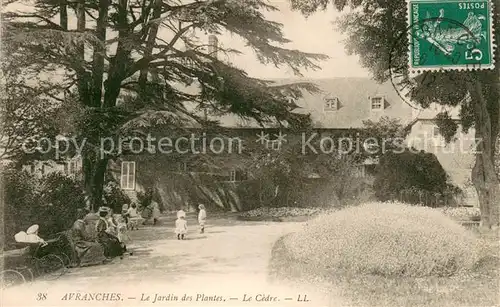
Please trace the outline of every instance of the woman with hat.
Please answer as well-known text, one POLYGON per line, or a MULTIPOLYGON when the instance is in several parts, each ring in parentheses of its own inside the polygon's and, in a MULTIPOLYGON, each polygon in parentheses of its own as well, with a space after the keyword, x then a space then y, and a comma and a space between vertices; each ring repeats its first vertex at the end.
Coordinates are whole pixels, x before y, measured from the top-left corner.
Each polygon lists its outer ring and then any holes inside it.
POLYGON ((118 256, 122 257, 124 252, 124 248, 118 239, 118 238, 110 234, 108 231, 109 226, 107 217, 109 216, 110 209, 106 207, 101 207, 98 212, 99 217, 99 221, 98 221, 96 226, 97 234, 97 241, 103 246, 104 250, 104 255, 108 258, 112 258, 118 256))
POLYGON ((104 249, 102 245, 96 242, 92 242, 92 236, 87 232, 86 227, 87 222, 84 219, 86 215, 86 212, 80 209, 77 214, 77 219, 74 223, 69 233, 70 238, 74 248, 76 255, 77 266, 86 266, 98 264, 102 263, 105 259, 104 253, 104 249))

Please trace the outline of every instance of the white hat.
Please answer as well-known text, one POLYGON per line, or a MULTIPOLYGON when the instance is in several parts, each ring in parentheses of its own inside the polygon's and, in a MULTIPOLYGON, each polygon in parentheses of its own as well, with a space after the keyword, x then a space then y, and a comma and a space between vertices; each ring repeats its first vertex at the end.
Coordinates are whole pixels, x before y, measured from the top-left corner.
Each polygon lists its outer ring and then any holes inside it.
POLYGON ((105 206, 101 206, 98 211, 99 212, 110 212, 110 208, 105 206))
POLYGON ((31 226, 27 229, 26 233, 29 234, 34 234, 38 231, 39 227, 39 225, 35 224, 31 226))

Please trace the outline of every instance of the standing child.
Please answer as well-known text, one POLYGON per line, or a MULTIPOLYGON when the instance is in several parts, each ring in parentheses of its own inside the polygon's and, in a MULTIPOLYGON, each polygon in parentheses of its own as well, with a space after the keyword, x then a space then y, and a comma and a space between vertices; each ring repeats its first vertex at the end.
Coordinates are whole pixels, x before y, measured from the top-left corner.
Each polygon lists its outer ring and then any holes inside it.
POLYGON ((200 212, 199 210, 198 220, 200 227, 200 233, 204 234, 204 230, 207 216, 206 213, 205 206, 202 204, 200 204, 199 207, 200 212))
POLYGON ((187 232, 187 222, 185 218, 185 213, 183 210, 179 210, 177 213, 177 219, 175 223, 176 229, 175 227, 175 232, 177 235, 177 239, 180 240, 184 240, 185 235, 187 232))
POLYGON ((159 209, 159 204, 157 202, 153 201, 152 201, 151 205, 152 207, 152 211, 153 225, 156 225, 158 221, 161 214, 161 213, 159 209))
POLYGON ((127 229, 128 227, 129 220, 128 213, 129 206, 128 204, 124 204, 123 203, 122 208, 121 214, 123 219, 124 219, 125 223, 127 225, 127 229))
POLYGON ((132 230, 138 230, 139 218, 139 216, 137 210, 137 205, 134 203, 132 203, 130 208, 128 209, 127 213, 129 225, 129 229, 132 230))

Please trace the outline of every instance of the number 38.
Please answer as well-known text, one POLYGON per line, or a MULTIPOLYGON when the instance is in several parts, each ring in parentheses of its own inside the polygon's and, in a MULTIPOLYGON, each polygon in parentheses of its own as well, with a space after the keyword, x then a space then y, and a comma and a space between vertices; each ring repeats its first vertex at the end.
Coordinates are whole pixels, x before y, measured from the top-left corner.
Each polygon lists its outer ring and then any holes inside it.
POLYGON ((483 58, 483 54, 482 51, 476 48, 475 49, 469 50, 468 50, 465 52, 465 56, 466 60, 474 60, 479 61, 483 58))

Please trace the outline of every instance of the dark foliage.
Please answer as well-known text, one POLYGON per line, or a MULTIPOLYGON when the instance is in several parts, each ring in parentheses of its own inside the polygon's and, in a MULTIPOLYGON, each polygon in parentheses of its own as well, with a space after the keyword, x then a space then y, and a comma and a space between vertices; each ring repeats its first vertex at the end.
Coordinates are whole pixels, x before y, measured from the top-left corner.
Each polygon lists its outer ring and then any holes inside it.
POLYGON ((14 235, 20 231, 24 231, 30 226, 37 223, 40 227, 39 233, 42 238, 48 238, 59 232, 69 229, 75 220, 77 209, 82 208, 85 206, 81 183, 57 173, 50 174, 40 179, 33 178, 30 174, 12 169, 4 171, 3 175, 5 186, 5 209, 4 214, 5 236, 5 248, 10 249, 14 247, 14 235))
MULTIPOLYGON (((39 224, 39 233, 42 238, 47 239, 60 232, 69 229, 76 219, 77 210, 85 207, 85 197, 83 191, 83 183, 79 180, 68 177, 60 173, 52 173, 40 178, 35 177, 29 173, 12 168, 8 168, 2 172, 5 188, 5 209, 4 214, 5 236, 5 249, 15 248, 14 235, 20 231, 24 231, 33 224, 39 224)), ((120 210, 123 203, 130 203, 128 196, 121 191, 116 183, 108 182, 104 196, 107 205, 116 210, 120 210)))
MULTIPOLYGON (((447 174, 434 154, 421 151, 417 153, 408 149, 402 153, 388 152, 380 157, 380 162, 376 169, 374 184, 375 195, 378 199, 383 201, 399 199, 400 193, 406 193, 410 191, 421 193, 428 195, 432 195, 444 197, 452 196, 458 193, 458 189, 453 187, 447 183, 447 174)), ((412 197, 406 201, 417 203, 420 199, 412 197)))
POLYGON ((152 200, 152 193, 148 190, 146 191, 138 191, 137 193, 137 197, 139 208, 142 209, 147 207, 151 204, 152 200))
POLYGON ((103 195, 106 206, 110 207, 115 212, 121 212, 121 207, 122 209, 123 204, 130 204, 131 201, 128 195, 124 193, 124 191, 120 188, 119 184, 114 181, 109 181, 104 188, 103 195))

